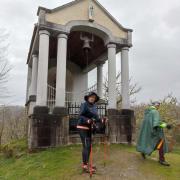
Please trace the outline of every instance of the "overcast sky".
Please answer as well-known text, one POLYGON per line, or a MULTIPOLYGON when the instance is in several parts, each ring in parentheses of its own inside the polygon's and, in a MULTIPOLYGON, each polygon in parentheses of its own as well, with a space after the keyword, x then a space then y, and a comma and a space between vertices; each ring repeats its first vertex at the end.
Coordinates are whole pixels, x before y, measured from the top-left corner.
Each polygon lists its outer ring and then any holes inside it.
MULTIPOLYGON (((135 0, 137 1, 129 0, 98 0, 123 26, 133 29, 133 47, 130 51, 130 76, 133 77, 133 81, 138 83, 142 88, 141 92, 136 97, 138 103, 143 102, 147 102, 151 99, 155 100, 163 97, 169 93, 173 93, 180 101, 180 0, 135 0)), ((54 8, 70 1, 67 0, 5 0, 0 0, 0 28, 4 28, 10 33, 9 41, 10 45, 9 52, 9 60, 13 68, 10 75, 10 80, 8 84, 9 91, 11 98, 1 101, 0 103, 10 103, 24 105, 25 101, 27 67, 26 66, 26 61, 34 24, 37 20, 36 14, 38 6, 43 6, 49 8, 54 8)), ((120 69, 120 58, 117 58, 118 70, 120 69)), ((103 71, 106 72, 107 66, 106 64, 103 71)))

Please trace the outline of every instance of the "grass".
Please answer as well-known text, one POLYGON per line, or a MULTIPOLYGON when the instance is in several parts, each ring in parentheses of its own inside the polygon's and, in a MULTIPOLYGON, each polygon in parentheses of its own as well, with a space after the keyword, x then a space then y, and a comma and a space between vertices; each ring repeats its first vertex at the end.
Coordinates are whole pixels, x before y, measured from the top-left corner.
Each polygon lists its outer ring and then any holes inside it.
POLYGON ((80 145, 79 147, 75 146, 70 146, 68 147, 59 148, 55 149, 51 149, 31 154, 26 154, 19 158, 19 159, 14 158, 9 158, 9 159, 1 157, 0 162, 0 179, 8 179, 13 180, 17 179, 18 180, 23 178, 24 179, 33 179, 31 180, 38 179, 57 179, 64 178, 67 173, 69 177, 72 175, 76 172, 76 168, 79 161, 78 155, 79 157, 80 145))
MULTIPOLYGON (((30 154, 26 153, 19 157, 14 156, 10 158, 5 158, 1 153, 0 158, 0 179, 5 180, 64 180, 89 179, 88 174, 82 174, 80 166, 81 160, 81 145, 74 145, 72 146, 63 147, 52 149, 50 149, 30 154)), ((93 176, 93 179, 113 180, 120 179, 135 179, 168 180, 180 180, 180 149, 177 148, 174 153, 169 153, 167 156, 167 160, 171 163, 171 167, 166 167, 160 166, 156 161, 157 155, 155 152, 151 157, 146 160, 142 160, 139 154, 134 150, 136 148, 125 145, 112 145, 108 148, 108 152, 106 164, 103 168, 104 161, 103 150, 103 145, 96 145, 93 150, 94 154, 94 160, 97 164, 98 170, 97 174, 93 176)), ((24 151, 24 147, 23 141, 19 142, 20 149, 24 151)), ((17 147, 16 142, 13 146, 17 147)))

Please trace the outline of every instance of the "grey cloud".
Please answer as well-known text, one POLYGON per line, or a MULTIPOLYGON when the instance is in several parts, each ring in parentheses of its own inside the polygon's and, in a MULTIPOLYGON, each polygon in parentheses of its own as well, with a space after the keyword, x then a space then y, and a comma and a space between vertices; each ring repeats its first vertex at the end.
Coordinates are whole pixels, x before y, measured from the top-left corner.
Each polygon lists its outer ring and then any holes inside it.
POLYGON ((177 7, 175 7, 167 13, 168 14, 164 17, 164 21, 168 24, 167 25, 171 27, 169 28, 178 28, 179 29, 180 27, 180 23, 177 21, 180 20, 180 5, 177 7))

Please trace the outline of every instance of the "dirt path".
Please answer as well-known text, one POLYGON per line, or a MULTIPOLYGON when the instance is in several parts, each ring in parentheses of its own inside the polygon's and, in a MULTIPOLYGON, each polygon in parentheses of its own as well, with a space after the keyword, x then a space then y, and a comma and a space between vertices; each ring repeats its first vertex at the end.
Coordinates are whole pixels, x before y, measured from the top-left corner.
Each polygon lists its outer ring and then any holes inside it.
MULTIPOLYGON (((98 169, 97 174, 93 175, 93 180, 144 180, 165 180, 164 178, 155 174, 149 169, 149 173, 147 173, 146 169, 144 172, 142 167, 147 164, 148 164, 148 161, 151 161, 152 164, 153 162, 155 166, 158 166, 158 164, 155 160, 143 160, 138 153, 126 152, 128 151, 123 150, 113 149, 113 155, 112 153, 108 153, 108 159, 106 163, 106 166, 104 168, 103 153, 100 153, 100 151, 103 148, 97 147, 94 153, 95 155, 94 159, 96 163, 98 169)), ((80 171, 79 174, 71 178, 74 180, 83 180, 90 179, 89 175, 87 174, 82 174, 80 171)))

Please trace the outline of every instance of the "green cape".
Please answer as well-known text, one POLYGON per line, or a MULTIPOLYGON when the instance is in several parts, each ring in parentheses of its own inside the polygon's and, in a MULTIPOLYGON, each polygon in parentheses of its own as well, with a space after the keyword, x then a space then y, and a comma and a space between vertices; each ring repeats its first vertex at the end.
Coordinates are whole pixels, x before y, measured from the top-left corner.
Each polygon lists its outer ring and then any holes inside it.
POLYGON ((159 113, 154 106, 152 106, 145 110, 144 117, 140 131, 139 138, 138 136, 137 148, 136 146, 137 151, 141 152, 147 155, 151 155, 151 153, 155 150, 156 150, 157 145, 160 141, 162 138, 164 141, 164 145, 163 150, 164 148, 164 153, 166 153, 168 152, 168 148, 166 140, 164 134, 163 129, 158 126, 162 123, 161 122, 159 113), (158 128, 155 128, 156 127, 158 128))

